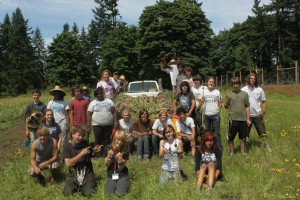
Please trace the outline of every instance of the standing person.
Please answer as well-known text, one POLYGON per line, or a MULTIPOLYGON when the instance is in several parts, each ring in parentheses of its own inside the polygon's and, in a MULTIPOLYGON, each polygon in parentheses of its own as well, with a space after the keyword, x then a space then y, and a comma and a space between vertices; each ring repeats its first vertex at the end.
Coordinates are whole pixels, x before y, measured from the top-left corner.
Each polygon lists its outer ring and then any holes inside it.
POLYGON ((126 139, 128 148, 128 152, 132 154, 133 153, 136 140, 136 136, 133 135, 133 120, 132 122, 130 111, 125 109, 125 110, 122 111, 122 116, 123 118, 119 120, 119 126, 118 128, 120 131, 124 131, 126 135, 126 139))
POLYGON ((50 100, 47 106, 47 108, 52 110, 54 114, 54 118, 57 123, 59 124, 62 134, 61 133, 62 142, 64 143, 68 141, 68 137, 67 135, 69 124, 69 106, 67 102, 65 101, 64 100, 64 96, 67 94, 59 87, 61 86, 55 86, 51 91, 50 89, 49 94, 53 96, 55 98, 52 100, 50 100))
POLYGON ((63 191, 63 195, 67 196, 71 195, 79 190, 84 196, 91 196, 94 192, 96 186, 96 182, 92 164, 91 159, 93 155, 101 150, 101 146, 96 146, 92 149, 90 145, 87 141, 83 139, 86 132, 79 126, 72 126, 70 133, 70 139, 63 147, 63 155, 65 162, 66 166, 69 167, 69 173, 66 179, 65 185, 63 191))
POLYGON ((171 179, 178 180, 180 179, 180 161, 183 157, 183 146, 182 141, 176 138, 176 133, 174 127, 169 124, 165 126, 165 127, 162 134, 164 138, 160 141, 159 148, 159 158, 163 158, 162 165, 162 170, 159 181, 159 185, 160 187, 167 181, 171 179))
POLYGON ((248 94, 240 89, 241 83, 241 82, 238 77, 233 77, 231 80, 231 85, 233 90, 226 95, 226 100, 224 106, 227 110, 229 108, 230 113, 230 117, 228 137, 229 152, 230 156, 234 156, 234 140, 237 133, 239 134, 240 144, 240 150, 243 155, 246 155, 245 150, 246 152, 246 143, 245 143, 248 133, 248 127, 251 124, 250 115, 249 101, 248 94))
POLYGON ((163 133, 162 135, 165 126, 169 124, 169 125, 173 125, 173 124, 170 118, 168 118, 168 114, 166 110, 164 109, 160 110, 160 111, 158 115, 158 119, 156 119, 152 127, 153 130, 152 139, 153 154, 158 156, 159 152, 159 142, 162 138, 163 140, 163 133))
POLYGON ((172 59, 168 64, 165 57, 163 60, 164 61, 160 63, 161 71, 163 71, 167 73, 169 73, 171 81, 171 83, 174 96, 176 92, 176 79, 178 75, 178 72, 177 63, 175 59, 172 59))
POLYGON ((48 129, 44 126, 37 130, 38 139, 37 139, 32 143, 30 151, 30 164, 31 166, 29 170, 30 175, 33 176, 37 177, 38 181, 43 185, 45 185, 45 178, 42 174, 42 170, 49 169, 51 173, 50 181, 52 185, 56 183, 56 179, 58 175, 58 169, 59 165, 58 160, 58 152, 57 143, 55 139, 50 138, 50 134, 48 129))
POLYGON ((179 116, 179 120, 177 120, 176 125, 178 137, 177 138, 183 141, 184 152, 187 153, 189 150, 189 146, 191 147, 192 151, 192 157, 194 157, 195 153, 195 144, 196 146, 195 138, 195 134, 196 134, 194 121, 191 117, 187 117, 185 109, 184 109, 181 107, 179 107, 176 111, 176 115, 179 116))
POLYGON ((114 100, 116 92, 114 86, 113 82, 110 81, 110 78, 111 74, 109 70, 104 70, 101 75, 101 76, 100 80, 101 79, 97 84, 97 88, 101 86, 104 88, 105 93, 106 97, 112 100, 114 100))
POLYGON ((195 119, 194 119, 196 127, 197 127, 198 124, 199 130, 203 129, 202 128, 202 109, 201 104, 202 98, 204 94, 204 90, 208 88, 206 86, 201 86, 202 78, 199 74, 198 74, 194 75, 193 78, 194 85, 191 89, 195 97, 195 119))
POLYGON ((178 71, 178 75, 176 79, 176 96, 179 92, 180 94, 180 85, 183 81, 183 80, 187 79, 187 78, 184 72, 184 68, 182 64, 180 63, 177 64, 178 71))
POLYGON ((263 141, 267 149, 267 150, 271 152, 272 150, 268 143, 268 138, 266 134, 266 130, 265 125, 263 118, 266 112, 267 108, 267 103, 265 94, 262 88, 258 86, 257 79, 257 75, 253 73, 250 73, 247 80, 247 85, 240 90, 247 92, 248 94, 250 105, 250 116, 251 124, 248 129, 248 139, 251 129, 253 123, 255 127, 259 137, 262 138, 263 141), (262 103, 262 108, 261 105, 261 101, 262 103))
POLYGON ((83 93, 83 98, 87 99, 90 103, 92 101, 92 97, 90 96, 88 88, 85 86, 82 87, 83 93))
POLYGON ((218 163, 220 172, 222 169, 222 152, 223 148, 221 140, 220 129, 220 121, 221 123, 219 108, 220 110, 221 102, 221 95, 220 91, 215 88, 215 78, 211 76, 207 78, 207 88, 204 92, 204 95, 201 100, 201 103, 203 107, 204 117, 205 127, 205 131, 213 133, 213 134, 215 138, 215 142, 218 148, 216 155, 218 158, 219 163, 218 163))
POLYGON ((111 138, 112 130, 114 126, 114 122, 115 124, 115 129, 118 126, 116 112, 115 106, 112 100, 108 98, 105 98, 104 89, 101 87, 99 87, 95 89, 94 94, 95 100, 93 100, 90 104, 88 108, 88 122, 89 126, 92 125, 93 130, 95 139, 95 143, 98 145, 104 145, 104 147, 110 144, 111 142, 111 138))
POLYGON ((89 138, 90 126, 88 126, 87 115, 87 110, 89 105, 89 101, 83 98, 83 92, 81 87, 79 86, 81 85, 74 85, 72 88, 72 96, 74 96, 74 99, 71 101, 69 106, 70 110, 70 127, 75 126, 81 126, 86 132, 84 140, 85 138, 85 140, 89 141, 89 138))
POLYGON ((113 135, 113 140, 111 146, 106 148, 104 152, 105 156, 104 162, 107 168, 107 179, 105 187, 105 194, 109 195, 114 193, 118 195, 119 196, 121 196, 127 193, 130 182, 130 179, 128 175, 128 169, 126 165, 126 161, 129 159, 129 155, 127 149, 126 134, 122 131, 118 131, 113 135))
MULTIPOLYGON (((32 113, 31 111, 35 109, 39 110, 42 114, 43 114, 46 108, 46 105, 42 102, 40 100, 41 94, 40 90, 35 89, 35 90, 32 91, 32 102, 28 104, 25 110, 24 115, 24 119, 27 115, 31 115, 32 113)), ((25 125, 25 134, 27 138, 30 138, 31 142, 31 143, 38 138, 36 134, 37 129, 38 131, 38 126, 35 128, 31 127, 30 128, 26 122, 25 125)))
POLYGON ((126 80, 124 75, 121 75, 120 78, 120 92, 124 92, 123 93, 127 91, 128 87, 128 81, 126 80))
POLYGON ((202 189, 206 171, 208 171, 208 189, 205 191, 209 191, 212 190, 214 185, 217 161, 216 155, 215 155, 217 147, 215 142, 214 141, 215 138, 213 134, 207 132, 203 135, 202 140, 200 146, 200 153, 197 154, 201 156, 196 156, 196 160, 202 159, 201 160, 201 165, 199 171, 197 171, 198 176, 197 185, 197 189, 200 190, 202 189))
POLYGON ((184 108, 187 115, 189 117, 195 118, 194 107, 195 109, 195 98, 193 94, 190 90, 190 86, 189 86, 188 82, 184 81, 180 84, 180 91, 181 91, 173 102, 173 106, 175 113, 178 107, 180 107, 184 108))
POLYGON ((193 79, 193 71, 191 67, 185 67, 184 70, 184 72, 186 76, 186 80, 183 81, 187 81, 189 83, 190 87, 190 88, 194 86, 193 79))
POLYGON ((119 71, 118 73, 117 71, 113 73, 113 77, 110 77, 109 81, 110 80, 114 85, 114 89, 115 87, 116 94, 119 94, 120 90, 120 84, 119 75, 119 71))
POLYGON ((139 113, 139 120, 134 121, 133 129, 134 133, 138 135, 137 148, 137 160, 142 160, 142 158, 144 158, 145 161, 149 161, 150 149, 149 144, 152 133, 153 121, 149 119, 149 114, 147 110, 145 109, 141 109, 139 113), (143 153, 144 153, 144 157, 143 157, 143 153))
POLYGON ((62 132, 60 127, 55 121, 54 116, 54 112, 50 109, 46 109, 44 114, 44 118, 43 120, 45 127, 49 130, 50 136, 50 138, 52 138, 56 140, 57 141, 57 145, 58 151, 59 152, 61 144, 62 139, 61 134, 62 132))

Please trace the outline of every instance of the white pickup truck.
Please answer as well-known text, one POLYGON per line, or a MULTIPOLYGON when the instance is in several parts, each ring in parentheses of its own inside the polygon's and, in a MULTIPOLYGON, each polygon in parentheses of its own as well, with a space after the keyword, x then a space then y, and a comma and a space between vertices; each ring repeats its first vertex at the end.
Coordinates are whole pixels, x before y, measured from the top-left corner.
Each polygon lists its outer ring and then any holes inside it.
POLYGON ((160 93, 162 92, 159 88, 157 81, 151 80, 146 80, 144 81, 138 81, 130 82, 128 86, 128 91, 125 93, 123 94, 133 97, 139 97, 143 95, 150 96, 156 96, 160 93))

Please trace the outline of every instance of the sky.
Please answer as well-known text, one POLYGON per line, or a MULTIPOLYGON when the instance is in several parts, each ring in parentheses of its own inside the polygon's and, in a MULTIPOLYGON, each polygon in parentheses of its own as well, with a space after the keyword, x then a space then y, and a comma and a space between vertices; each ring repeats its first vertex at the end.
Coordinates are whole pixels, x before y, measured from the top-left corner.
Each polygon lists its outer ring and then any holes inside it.
MULTIPOLYGON (((2 22, 6 13, 11 17, 17 6, 21 9, 24 19, 28 20, 28 24, 34 31, 38 26, 41 31, 42 35, 48 45, 52 40, 52 38, 61 33, 63 29, 63 25, 67 23, 72 27, 73 23, 75 22, 80 30, 83 27, 87 28, 94 16, 92 10, 98 5, 92 0, 0 0, 0 22, 2 22)), ((248 16, 253 16, 251 9, 253 5, 253 0, 203 0, 197 2, 203 2, 202 7, 207 19, 211 21, 211 27, 216 35, 222 30, 231 28, 233 24, 245 21, 248 16)), ((157 0, 119 0, 118 5, 119 12, 122 17, 122 20, 128 24, 138 25, 139 17, 147 5, 150 6, 155 4, 157 0)), ((269 4, 270 0, 262 0, 261 4, 269 4)))

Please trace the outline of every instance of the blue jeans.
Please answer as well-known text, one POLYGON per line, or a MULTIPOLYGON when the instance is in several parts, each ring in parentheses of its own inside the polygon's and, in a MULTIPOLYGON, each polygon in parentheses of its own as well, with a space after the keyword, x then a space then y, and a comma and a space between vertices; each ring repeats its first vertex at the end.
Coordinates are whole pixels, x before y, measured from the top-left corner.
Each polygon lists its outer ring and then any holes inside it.
POLYGON ((143 148, 144 150, 144 158, 149 158, 149 152, 150 154, 149 145, 150 135, 146 135, 142 136, 138 136, 137 147, 137 155, 138 157, 143 155, 143 148))
POLYGON ((167 181, 172 179, 176 181, 177 179, 178 181, 180 177, 179 170, 177 171, 170 171, 162 170, 159 180, 159 187, 162 187, 164 183, 168 182, 167 181))
POLYGON ((152 135, 152 140, 151 138, 152 142, 153 154, 158 154, 159 152, 159 145, 160 137, 156 135, 152 135))
POLYGON ((205 124, 206 132, 211 132, 215 135, 216 139, 216 143, 218 147, 218 149, 222 151, 222 146, 220 132, 220 115, 218 112, 217 114, 209 116, 205 115, 205 124))

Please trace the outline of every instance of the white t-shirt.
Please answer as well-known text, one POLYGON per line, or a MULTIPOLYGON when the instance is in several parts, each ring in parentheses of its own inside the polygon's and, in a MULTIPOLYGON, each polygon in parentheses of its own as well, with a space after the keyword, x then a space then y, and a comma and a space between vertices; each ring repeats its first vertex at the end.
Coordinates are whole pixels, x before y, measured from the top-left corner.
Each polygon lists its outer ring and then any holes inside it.
POLYGON ((163 131, 165 126, 170 124, 171 125, 173 126, 173 124, 171 120, 172 119, 167 119, 166 121, 162 122, 161 123, 160 119, 156 119, 152 127, 152 129, 154 129, 160 134, 162 134, 163 131))
POLYGON ((112 77, 109 78, 109 79, 114 85, 114 87, 117 93, 118 92, 120 91, 120 80, 116 80, 112 77))
POLYGON ((192 86, 191 90, 193 93, 195 97, 196 103, 196 108, 200 107, 199 106, 199 101, 197 100, 201 100, 204 94, 204 90, 208 89, 207 88, 207 86, 200 86, 199 88, 193 87, 192 86))
POLYGON ((172 86, 176 86, 176 79, 178 75, 178 70, 177 65, 170 65, 169 64, 170 68, 166 68, 161 71, 165 71, 165 72, 170 74, 171 82, 172 86))
POLYGON ((109 125, 113 124, 114 121, 112 112, 111 111, 112 108, 115 107, 115 106, 112 100, 107 98, 106 98, 102 101, 100 101, 96 99, 91 102, 88 107, 88 111, 93 113, 92 116, 92 125, 101 125, 106 126, 104 125, 109 125))
POLYGON ((194 121, 191 117, 187 117, 185 121, 183 122, 181 122, 179 118, 179 120, 177 120, 176 124, 177 132, 180 132, 184 134, 192 135, 192 128, 196 127, 195 126, 194 121))
POLYGON ((241 89, 241 90, 247 92, 248 94, 250 106, 250 115, 251 117, 255 117, 259 116, 261 112, 261 108, 260 101, 266 101, 266 97, 264 92, 262 88, 258 87, 255 87, 251 88, 247 86, 246 86, 241 89))
POLYGON ((123 130, 126 134, 127 136, 130 132, 131 127, 132 129, 133 124, 131 119, 130 119, 126 122, 125 123, 124 119, 120 119, 119 122, 119 124, 121 128, 121 130, 123 130))
POLYGON ((207 89, 204 92, 204 100, 203 105, 204 115, 210 116, 219 113, 219 103, 221 100, 221 95, 219 90, 215 89, 211 91, 207 89))
POLYGON ((54 118, 56 123, 61 124, 65 124, 66 122, 66 116, 65 111, 68 110, 69 110, 69 106, 67 102, 64 101, 50 100, 47 106, 47 108, 53 110, 54 118))

